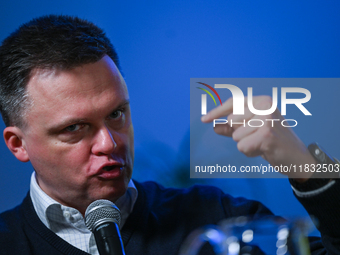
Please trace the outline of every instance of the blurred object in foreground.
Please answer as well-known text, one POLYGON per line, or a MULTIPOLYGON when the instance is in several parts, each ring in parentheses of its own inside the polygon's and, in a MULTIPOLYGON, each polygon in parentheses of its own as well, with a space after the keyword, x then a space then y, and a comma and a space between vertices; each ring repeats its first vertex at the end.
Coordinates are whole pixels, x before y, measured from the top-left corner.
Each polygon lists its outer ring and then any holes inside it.
POLYGON ((223 220, 219 225, 209 225, 194 231, 189 235, 183 244, 180 251, 180 255, 198 255, 201 249, 206 243, 210 244, 216 254, 221 255, 237 255, 241 254, 245 255, 256 254, 298 255, 310 255, 309 243, 306 235, 313 229, 313 225, 307 219, 297 219, 287 220, 277 217, 265 217, 261 219, 252 219, 248 217, 243 216, 235 218, 223 220))

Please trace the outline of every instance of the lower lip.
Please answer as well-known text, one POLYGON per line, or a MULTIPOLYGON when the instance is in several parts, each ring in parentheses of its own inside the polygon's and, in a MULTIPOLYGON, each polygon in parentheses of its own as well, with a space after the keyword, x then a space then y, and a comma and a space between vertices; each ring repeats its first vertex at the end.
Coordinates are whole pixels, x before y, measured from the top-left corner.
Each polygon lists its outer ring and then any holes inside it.
POLYGON ((109 171, 101 170, 99 174, 98 173, 98 177, 102 178, 103 179, 109 180, 116 179, 120 177, 123 171, 124 167, 117 167, 109 171))

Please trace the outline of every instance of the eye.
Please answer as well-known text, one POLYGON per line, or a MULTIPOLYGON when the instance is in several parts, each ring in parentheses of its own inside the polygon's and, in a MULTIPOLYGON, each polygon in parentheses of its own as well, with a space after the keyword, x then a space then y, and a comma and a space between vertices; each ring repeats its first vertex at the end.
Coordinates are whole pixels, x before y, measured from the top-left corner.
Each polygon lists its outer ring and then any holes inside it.
POLYGON ((118 110, 116 111, 115 111, 109 115, 109 118, 112 119, 117 119, 121 117, 123 112, 122 110, 118 110))
POLYGON ((110 128, 115 129, 121 129, 125 124, 125 120, 126 108, 121 108, 119 109, 114 111, 106 118, 107 122, 107 124, 110 128))
POLYGON ((69 132, 75 132, 81 129, 84 125, 82 124, 74 124, 72 125, 71 125, 65 128, 66 131, 69 132))

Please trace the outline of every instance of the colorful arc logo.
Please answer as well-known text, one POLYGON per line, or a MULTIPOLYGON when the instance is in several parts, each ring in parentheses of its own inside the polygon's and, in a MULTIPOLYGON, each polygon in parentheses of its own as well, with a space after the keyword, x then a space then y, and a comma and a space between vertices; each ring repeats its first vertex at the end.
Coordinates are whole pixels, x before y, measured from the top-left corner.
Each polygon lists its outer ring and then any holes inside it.
MULTIPOLYGON (((201 113, 202 115, 206 115, 207 113, 207 103, 206 94, 202 94, 201 97, 202 102, 201 107, 201 113)), ((207 84, 200 82, 196 82, 205 86, 215 93, 215 94, 219 100, 219 101, 222 106, 222 102, 219 95, 214 88, 207 84)), ((217 105, 216 101, 215 99, 211 92, 206 89, 198 87, 197 88, 202 90, 206 92, 213 100, 215 104, 216 107, 217 105)))
MULTIPOLYGON (((196 82, 203 85, 207 87, 213 91, 218 98, 221 105, 222 105, 222 102, 219 95, 215 89, 209 85, 201 82, 196 82)), ((203 88, 197 87, 197 88, 202 90, 206 92, 206 93, 210 95, 210 96, 213 100, 216 106, 217 106, 217 104, 215 99, 213 95, 207 90, 203 88)))

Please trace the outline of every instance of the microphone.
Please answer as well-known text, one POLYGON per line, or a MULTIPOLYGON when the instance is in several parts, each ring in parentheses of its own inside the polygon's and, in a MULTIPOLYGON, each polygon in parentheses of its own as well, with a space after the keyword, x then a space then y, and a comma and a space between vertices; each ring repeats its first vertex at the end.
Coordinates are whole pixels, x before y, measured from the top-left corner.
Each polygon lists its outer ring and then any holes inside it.
POLYGON ((88 228, 94 233, 94 235, 98 250, 100 255, 125 255, 124 247, 120 233, 119 226, 121 219, 121 214, 119 209, 115 204, 108 200, 101 199, 93 202, 87 207, 85 214, 85 223, 88 228))

